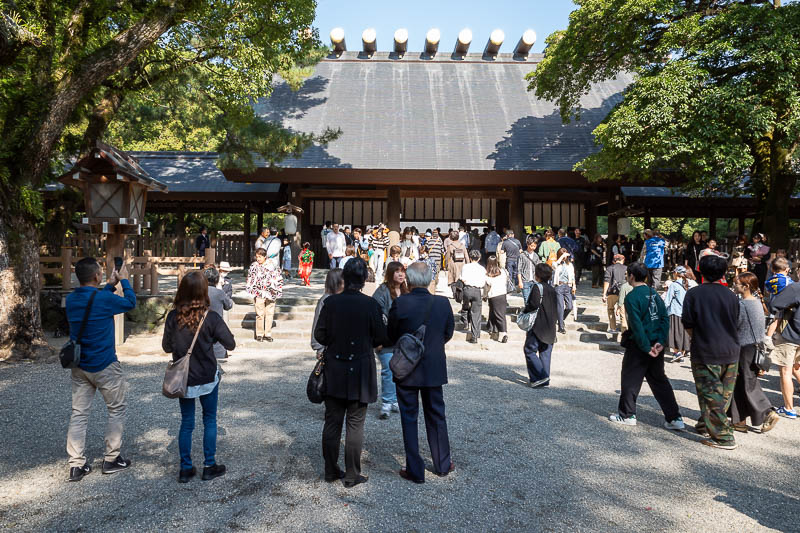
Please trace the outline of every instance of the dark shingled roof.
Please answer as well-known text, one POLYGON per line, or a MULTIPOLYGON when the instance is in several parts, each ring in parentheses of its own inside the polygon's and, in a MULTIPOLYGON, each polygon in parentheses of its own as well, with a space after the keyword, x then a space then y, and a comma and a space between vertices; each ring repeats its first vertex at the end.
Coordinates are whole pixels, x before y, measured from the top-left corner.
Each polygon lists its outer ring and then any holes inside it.
POLYGON ((583 109, 580 121, 563 126, 555 104, 537 99, 527 88, 526 74, 534 69, 542 55, 531 55, 526 62, 512 58, 511 54, 501 54, 495 61, 482 59, 480 54, 470 54, 463 60, 452 59, 449 53, 440 54, 433 60, 422 60, 418 54, 410 53, 402 59, 390 59, 388 53, 378 53, 368 60, 357 52, 345 52, 340 58, 323 60, 298 92, 293 92, 282 80, 277 83, 271 96, 256 103, 256 112, 268 120, 278 121, 291 130, 320 133, 327 127, 342 128, 342 135, 326 147, 313 146, 298 159, 288 158, 280 166, 293 168, 413 169, 570 171, 573 165, 597 149, 593 142, 591 131, 622 98, 622 91, 633 80, 629 74, 622 74, 616 79, 596 86, 580 100, 583 109))
POLYGON ((134 151, 129 153, 138 159, 140 166, 146 170, 149 174, 168 186, 170 193, 200 193, 204 192, 245 193, 273 193, 279 191, 279 183, 240 183, 228 181, 216 165, 217 154, 210 152, 176 152, 134 151))

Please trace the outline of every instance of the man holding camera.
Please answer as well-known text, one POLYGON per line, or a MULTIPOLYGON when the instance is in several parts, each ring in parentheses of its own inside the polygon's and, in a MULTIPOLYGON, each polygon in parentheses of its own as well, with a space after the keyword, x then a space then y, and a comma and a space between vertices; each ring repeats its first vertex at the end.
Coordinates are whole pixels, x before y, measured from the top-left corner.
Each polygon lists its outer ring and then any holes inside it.
POLYGON ((80 345, 80 367, 71 369, 72 397, 72 409, 67 437, 70 470, 69 481, 79 481, 92 470, 84 454, 87 425, 95 392, 99 390, 106 404, 108 416, 105 434, 105 454, 101 472, 108 474, 118 472, 130 466, 130 462, 121 457, 120 452, 126 407, 125 398, 128 387, 115 351, 114 315, 132 310, 136 305, 135 294, 128 280, 127 268, 123 265, 115 269, 104 288, 99 288, 103 276, 101 267, 94 258, 87 257, 77 263, 74 270, 81 285, 66 298, 66 310, 72 340, 80 345), (119 282, 122 287, 124 296, 115 295, 114 290, 119 282), (80 340, 78 336, 85 316, 86 322, 80 340))

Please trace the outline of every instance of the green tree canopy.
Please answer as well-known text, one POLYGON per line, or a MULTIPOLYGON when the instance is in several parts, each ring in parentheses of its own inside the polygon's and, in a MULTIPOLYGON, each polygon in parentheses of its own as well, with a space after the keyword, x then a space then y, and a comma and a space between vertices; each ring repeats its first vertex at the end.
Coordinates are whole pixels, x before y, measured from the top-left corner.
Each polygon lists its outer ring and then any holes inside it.
POLYGON ((627 71, 636 75, 623 99, 594 131, 600 150, 577 165, 591 179, 656 180, 677 172, 685 181, 686 189, 705 195, 726 193, 754 195, 760 208, 755 221, 780 245, 787 240, 789 198, 796 188, 798 172, 798 145, 800 141, 800 19, 800 3, 781 5, 779 0, 575 0, 579 8, 571 14, 568 28, 548 36, 544 60, 529 76, 530 87, 539 97, 557 101, 563 121, 580 117, 581 97, 594 84, 627 71))
POLYGON ((254 99, 268 96, 277 74, 296 87, 321 55, 318 33, 311 27, 317 2, 311 0, 134 0, 123 2, 100 0, 4 0, 0 5, 0 182, 0 332, 0 356, 15 346, 29 348, 40 336, 36 218, 41 215, 37 190, 54 175, 60 174, 67 162, 102 138, 129 148, 217 149, 223 153, 222 165, 251 168, 255 156, 273 164, 288 156, 297 155, 314 142, 324 143, 337 135, 335 130, 302 135, 258 119, 251 105, 254 99))

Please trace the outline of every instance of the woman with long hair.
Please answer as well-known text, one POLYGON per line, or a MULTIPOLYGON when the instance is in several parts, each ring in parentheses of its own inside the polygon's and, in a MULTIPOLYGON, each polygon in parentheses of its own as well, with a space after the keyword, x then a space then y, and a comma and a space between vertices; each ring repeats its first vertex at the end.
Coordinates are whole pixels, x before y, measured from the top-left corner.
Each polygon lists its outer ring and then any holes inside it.
POLYGON ((666 306, 669 317, 669 324, 668 347, 673 350, 673 357, 671 362, 679 362, 689 353, 691 340, 683 325, 681 318, 683 310, 683 302, 687 291, 696 285, 692 271, 684 266, 677 266, 673 273, 673 280, 662 297, 666 306))
POLYGON ((208 281, 201 271, 191 271, 183 277, 179 286, 172 309, 166 319, 162 341, 164 352, 171 353, 174 362, 186 355, 196 336, 189 364, 188 387, 185 396, 179 399, 181 422, 178 439, 180 458, 179 483, 187 483, 196 473, 191 457, 192 434, 195 422, 195 398, 199 398, 203 413, 204 434, 203 439, 204 461, 202 480, 210 480, 225 474, 226 466, 216 463, 217 415, 219 384, 221 375, 213 347, 215 342, 219 342, 227 351, 235 348, 234 337, 221 316, 209 310, 208 281))
POLYGON ((707 248, 707 244, 702 240, 702 235, 700 231, 694 231, 691 239, 688 245, 687 244, 684 260, 684 266, 692 270, 694 275, 695 279, 701 279, 701 275, 699 271, 700 252, 706 248, 707 248))
POLYGON ((592 274, 592 288, 598 288, 603 281, 604 267, 606 255, 606 247, 601 234, 596 233, 589 249, 589 264, 592 274))
POLYGON ((569 315, 573 308, 573 298, 576 292, 575 275, 570 253, 566 248, 560 248, 557 253, 553 283, 557 295, 558 311, 558 332, 562 334, 566 333, 564 320, 569 315))
POLYGON ((502 343, 508 342, 506 318, 508 283, 508 275, 506 270, 500 268, 496 255, 490 255, 487 260, 486 281, 484 293, 489 305, 488 324, 488 328, 491 338, 502 343), (502 332, 502 339, 499 338, 502 332))
POLYGON ((760 426, 761 433, 771 430, 779 419, 771 403, 765 395, 757 378, 754 360, 757 344, 763 342, 765 335, 765 317, 761 301, 758 278, 754 273, 746 272, 735 277, 734 290, 741 295, 738 328, 739 341, 741 347, 738 373, 728 414, 732 419, 734 430, 742 432, 748 432, 746 420, 749 416, 753 426, 760 426))
MULTIPOLYGON (((405 268, 402 263, 393 261, 387 265, 383 282, 374 292, 373 297, 379 304, 384 317, 388 321, 389 311, 393 301, 398 297, 409 292, 406 280, 405 268)), ((383 346, 376 352, 381 365, 381 408, 380 419, 387 419, 392 411, 399 412, 399 407, 397 402, 396 389, 391 370, 388 365, 393 353, 393 346, 383 346)))

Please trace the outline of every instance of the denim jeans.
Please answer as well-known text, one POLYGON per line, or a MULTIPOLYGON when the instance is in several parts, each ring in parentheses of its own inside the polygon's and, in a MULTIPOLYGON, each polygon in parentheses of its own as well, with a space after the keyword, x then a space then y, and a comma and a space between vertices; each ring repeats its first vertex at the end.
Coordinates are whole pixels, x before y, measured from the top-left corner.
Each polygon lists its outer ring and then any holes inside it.
POLYGON ((524 304, 523 304, 523 308, 525 307, 524 306, 527 302, 530 294, 534 285, 534 281, 524 281, 523 283, 522 294, 524 304))
POLYGON ((538 339, 531 328, 526 335, 526 340, 523 347, 530 381, 534 382, 550 377, 551 358, 553 345, 544 343, 538 339))
MULTIPOLYGON (((209 467, 215 464, 216 443, 217 435, 217 419, 218 393, 219 385, 210 393, 199 397, 203 412, 204 435, 203 434, 204 466, 209 467)), ((178 440, 181 463, 181 469, 190 469, 192 465, 191 455, 192 435, 195 423, 195 398, 180 398, 179 400, 182 418, 178 440)))
POLYGON ((380 374, 381 384, 381 400, 383 404, 392 404, 397 403, 396 386, 393 380, 392 373, 389 366, 389 362, 393 354, 393 349, 385 349, 378 352, 378 358, 381 364, 381 370, 380 374))

